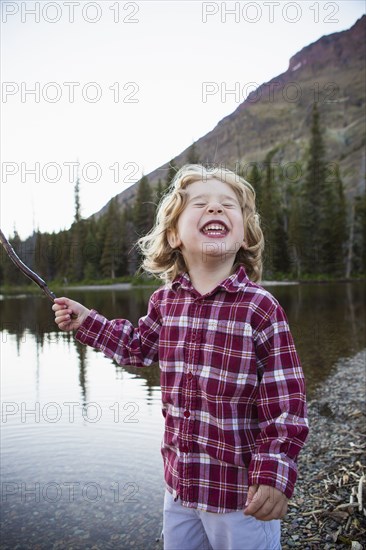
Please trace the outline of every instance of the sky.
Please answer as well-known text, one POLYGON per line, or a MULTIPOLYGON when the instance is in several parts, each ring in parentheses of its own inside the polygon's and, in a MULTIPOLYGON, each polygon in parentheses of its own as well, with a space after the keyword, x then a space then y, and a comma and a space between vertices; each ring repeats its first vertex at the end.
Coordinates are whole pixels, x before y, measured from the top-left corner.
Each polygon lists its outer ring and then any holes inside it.
POLYGON ((312 1, 240 1, 216 2, 155 0, 135 1, 1 1, 1 83, 0 116, 1 193, 0 226, 6 235, 12 235, 15 228, 23 240, 35 230, 51 232, 69 228, 74 219, 74 185, 78 175, 80 180, 81 215, 87 217, 101 209, 111 198, 136 182, 141 177, 173 158, 192 143, 213 129, 221 119, 233 112, 253 89, 287 70, 290 57, 322 36, 350 28, 365 12, 364 0, 312 1))

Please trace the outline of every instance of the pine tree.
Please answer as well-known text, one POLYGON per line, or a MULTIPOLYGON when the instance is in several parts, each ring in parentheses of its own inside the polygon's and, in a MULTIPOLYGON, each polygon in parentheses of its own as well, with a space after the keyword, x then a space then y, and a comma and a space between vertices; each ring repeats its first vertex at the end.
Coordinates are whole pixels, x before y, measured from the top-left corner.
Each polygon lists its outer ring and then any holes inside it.
POLYGON ((338 165, 336 165, 333 179, 328 177, 324 184, 324 194, 325 200, 324 209, 324 213, 321 226, 321 254, 322 252, 321 262, 323 273, 334 276, 343 276, 345 272, 346 240, 347 236, 346 204, 342 179, 341 179, 338 165))
POLYGON ((93 218, 88 220, 86 227, 86 233, 84 245, 84 277, 88 280, 93 280, 97 279, 100 275, 99 269, 102 253, 101 243, 99 242, 97 230, 97 224, 93 218))
POLYGON ((272 243, 272 255, 273 269, 275 273, 286 274, 290 272, 290 258, 288 244, 288 232, 286 231, 283 207, 279 209, 274 220, 274 229, 272 243))
POLYGON ((261 212, 262 198, 262 178, 261 173, 256 162, 252 166, 250 172, 248 176, 248 181, 253 187, 255 191, 256 195, 256 207, 259 213, 261 212))
POLYGON ((107 213, 103 221, 105 227, 103 249, 100 262, 101 270, 104 277, 115 279, 122 262, 121 231, 121 218, 118 207, 116 197, 110 201, 107 213))
POLYGON ((48 260, 48 277, 51 281, 56 278, 58 263, 58 258, 59 252, 57 244, 57 235, 54 231, 53 233, 49 235, 49 239, 48 260))
MULTIPOLYGON (((150 231, 153 226, 156 208, 153 199, 151 188, 147 177, 143 176, 139 183, 133 209, 133 221, 135 236, 135 242, 141 237, 146 235, 150 231)), ((141 254, 135 246, 130 252, 130 260, 135 266, 135 272, 138 265, 140 265, 142 258, 141 254)))
POLYGON ((36 272, 43 278, 47 278, 48 274, 47 248, 47 235, 38 231, 36 233, 35 251, 34 258, 34 264, 36 272))
POLYGON ((347 246, 346 277, 350 277, 352 273, 357 274, 365 274, 366 270, 366 183, 365 164, 366 156, 364 153, 361 163, 361 169, 357 187, 350 201, 348 218, 349 222, 349 234, 347 246))
POLYGON ((84 224, 82 220, 78 222, 74 222, 71 227, 70 232, 71 241, 70 254, 70 263, 71 271, 70 275, 73 281, 79 281, 83 279, 84 275, 84 254, 83 252, 85 235, 84 224))
POLYGON ((71 231, 63 230, 56 235, 57 256, 56 267, 56 277, 62 281, 63 283, 67 283, 71 277, 72 273, 72 266, 71 235, 71 231))
POLYGON ((81 219, 80 189, 80 182, 78 176, 74 189, 74 203, 75 207, 74 222, 71 228, 71 239, 72 243, 71 252, 72 263, 71 276, 73 280, 78 281, 82 280, 84 275, 84 266, 83 247, 85 235, 84 226, 81 219))
POLYGON ((276 268, 275 264, 276 252, 276 233, 278 221, 278 215, 279 203, 276 188, 274 170, 272 164, 272 157, 275 152, 270 152, 266 157, 264 164, 265 168, 262 190, 260 213, 262 222, 262 226, 265 242, 264 264, 266 275, 273 275, 276 268))
POLYGON ((322 132, 320 126, 317 103, 313 103, 311 133, 305 179, 303 189, 302 219, 301 221, 302 243, 301 250, 303 271, 307 273, 323 273, 325 264, 324 261, 325 244, 324 231, 328 222, 325 210, 328 197, 326 178, 327 178, 327 169, 325 157, 325 151, 322 132))
POLYGON ((77 176, 77 179, 74 188, 74 199, 75 209, 74 220, 77 224, 81 219, 81 214, 80 193, 80 183, 79 176, 77 176))
POLYGON ((353 245, 353 251, 352 272, 355 274, 364 276, 366 272, 366 193, 362 193, 364 195, 355 197, 355 202, 354 209, 355 207, 354 237, 352 245, 353 245))
POLYGON ((129 208, 126 208, 123 213, 123 237, 125 252, 125 265, 126 273, 131 276, 135 275, 136 272, 139 266, 140 257, 137 250, 135 245, 137 237, 134 225, 133 214, 133 209, 129 208))
MULTIPOLYGON (((29 281, 14 264, 8 256, 5 251, 1 245, 1 257, 2 269, 3 283, 11 285, 21 285, 29 283, 29 281)), ((24 253, 24 248, 22 242, 18 233, 14 227, 14 236, 8 238, 9 242, 21 259, 26 262, 28 261, 26 256, 24 253)))
POLYGON ((143 176, 138 184, 137 192, 133 209, 133 219, 136 233, 138 238, 145 235, 152 227, 154 219, 155 209, 151 188, 147 176, 143 176))
POLYGON ((302 239, 302 217, 301 198, 299 188, 291 187, 290 192, 289 224, 288 231, 288 244, 290 268, 289 270, 291 274, 300 279, 303 271, 302 260, 302 248, 303 244, 302 239))

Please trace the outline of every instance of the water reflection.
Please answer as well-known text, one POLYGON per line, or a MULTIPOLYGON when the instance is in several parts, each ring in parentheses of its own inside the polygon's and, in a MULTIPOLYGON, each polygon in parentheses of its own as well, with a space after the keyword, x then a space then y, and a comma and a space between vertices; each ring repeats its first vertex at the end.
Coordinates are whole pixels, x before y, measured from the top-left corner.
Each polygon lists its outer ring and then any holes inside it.
MULTIPOLYGON (((287 314, 295 341, 306 375, 310 395, 318 383, 325 379, 338 358, 354 354, 365 346, 365 282, 352 283, 312 284, 267 287, 283 306, 287 314)), ((46 341, 56 344, 62 338, 76 347, 79 367, 79 382, 84 402, 88 400, 87 389, 86 348, 75 341, 70 333, 58 333, 49 302, 41 296, 4 297, 0 302, 1 326, 2 331, 15 335, 18 355, 28 333, 33 335, 38 356, 46 341)), ((130 291, 68 291, 68 296, 84 304, 88 307, 96 309, 110 319, 120 317, 129 319, 135 325, 139 318, 146 314, 151 289, 135 289, 130 291)), ((159 385, 159 369, 157 365, 147 369, 141 369, 130 367, 120 367, 115 364, 116 378, 121 378, 124 371, 144 379, 151 394, 151 389, 159 385)))
MULTIPOLYGON (((33 336, 37 358, 46 343, 55 343, 55 350, 60 339, 75 347, 77 352, 79 371, 79 382, 84 403, 88 402, 87 387, 87 373, 86 366, 87 348, 76 341, 71 333, 60 332, 54 322, 54 315, 52 311, 50 302, 42 296, 4 296, 0 303, 0 313, 2 337, 2 343, 6 342, 7 334, 15 336, 17 353, 21 354, 21 347, 29 335, 33 336)), ((119 292, 69 291, 68 296, 90 307, 96 309, 110 319, 118 317, 128 318, 132 323, 137 324, 138 319, 146 314, 148 300, 152 291, 148 289, 135 289, 128 292, 123 291, 119 292)), ((146 380, 149 398, 151 397, 153 388, 160 385, 160 374, 158 365, 154 365, 148 369, 137 369, 133 367, 121 367, 115 364, 116 378, 122 379, 124 371, 146 380)), ((39 379, 37 374, 37 386, 39 383, 39 379)))
POLYGON ((366 297, 365 293, 366 287, 362 281, 358 283, 339 283, 298 285, 291 287, 275 287, 270 289, 284 308, 288 316, 297 349, 301 359, 306 377, 308 394, 310 398, 317 386, 328 377, 338 358, 351 356, 366 346, 366 324, 365 307, 366 297))

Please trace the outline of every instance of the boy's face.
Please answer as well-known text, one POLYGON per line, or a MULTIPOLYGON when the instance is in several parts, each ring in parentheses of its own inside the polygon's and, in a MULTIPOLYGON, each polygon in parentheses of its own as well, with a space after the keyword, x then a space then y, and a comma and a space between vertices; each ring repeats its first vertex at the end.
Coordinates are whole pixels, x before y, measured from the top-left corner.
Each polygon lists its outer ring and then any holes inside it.
POLYGON ((188 266, 192 265, 192 262, 204 262, 214 258, 226 262, 234 261, 236 254, 240 248, 244 246, 244 229, 243 214, 236 194, 229 184, 213 178, 206 181, 198 181, 191 184, 187 187, 187 200, 185 208, 178 220, 177 231, 168 233, 169 244, 174 248, 180 248, 188 266))

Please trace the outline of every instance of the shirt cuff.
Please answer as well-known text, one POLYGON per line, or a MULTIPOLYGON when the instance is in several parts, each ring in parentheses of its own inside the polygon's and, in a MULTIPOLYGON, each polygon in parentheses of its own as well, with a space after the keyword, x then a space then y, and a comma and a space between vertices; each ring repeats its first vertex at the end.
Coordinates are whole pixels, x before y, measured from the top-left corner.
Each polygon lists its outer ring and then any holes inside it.
POLYGON ((248 475, 248 485, 269 485, 281 491, 287 498, 291 498, 293 493, 297 477, 297 466, 294 461, 283 455, 253 455, 252 459, 249 466, 248 475))
POLYGON ((98 338, 101 331, 106 324, 107 320, 104 316, 100 315, 97 311, 92 309, 87 317, 83 322, 78 329, 75 334, 75 339, 81 343, 96 348, 98 347, 98 338))

